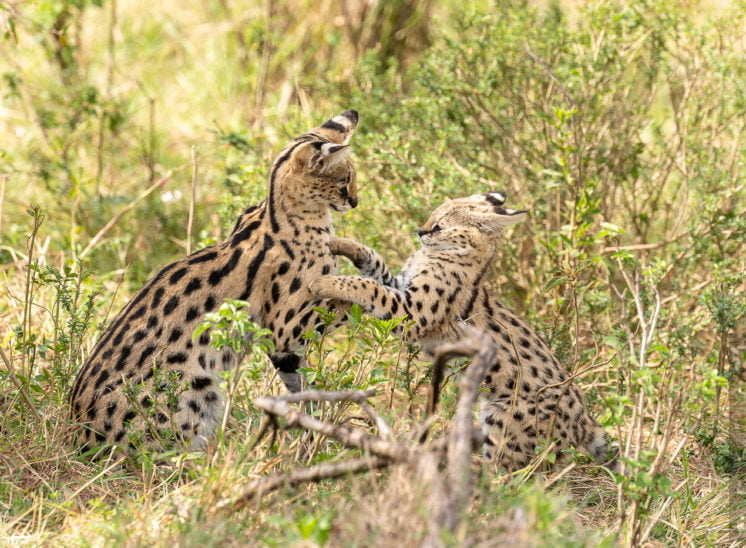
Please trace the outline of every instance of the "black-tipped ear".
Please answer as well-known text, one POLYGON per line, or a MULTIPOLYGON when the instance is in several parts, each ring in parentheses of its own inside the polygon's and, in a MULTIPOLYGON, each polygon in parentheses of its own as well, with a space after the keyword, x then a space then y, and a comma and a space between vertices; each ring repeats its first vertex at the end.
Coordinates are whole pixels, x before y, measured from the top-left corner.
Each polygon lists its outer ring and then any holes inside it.
POLYGON ((347 144, 358 124, 359 118, 357 111, 353 110, 347 110, 324 123, 316 129, 316 132, 321 134, 328 138, 332 141, 339 144, 347 144))
POLYGON ((485 199, 496 208, 503 206, 506 200, 507 196, 505 192, 497 191, 493 192, 484 194, 485 199))
POLYGON ((331 119, 322 125, 321 127, 338 131, 343 132, 356 128, 359 118, 357 111, 353 110, 348 110, 331 119))

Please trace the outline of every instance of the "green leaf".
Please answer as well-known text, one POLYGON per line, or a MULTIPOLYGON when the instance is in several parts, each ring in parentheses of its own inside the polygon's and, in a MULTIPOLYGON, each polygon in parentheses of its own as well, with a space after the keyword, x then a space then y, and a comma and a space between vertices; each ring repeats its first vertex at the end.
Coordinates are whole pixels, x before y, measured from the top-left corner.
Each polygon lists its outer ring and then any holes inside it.
POLYGON ((567 276, 561 275, 560 276, 556 276, 550 279, 547 283, 544 288, 544 293, 547 293, 556 287, 557 287, 571 280, 567 276))

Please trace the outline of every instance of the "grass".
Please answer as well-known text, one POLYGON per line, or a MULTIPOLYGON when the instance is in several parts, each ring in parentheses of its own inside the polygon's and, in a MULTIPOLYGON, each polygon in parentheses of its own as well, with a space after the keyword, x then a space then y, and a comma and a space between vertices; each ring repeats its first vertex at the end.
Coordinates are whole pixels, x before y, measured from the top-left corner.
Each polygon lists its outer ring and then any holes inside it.
MULTIPOLYGON (((225 430, 205 454, 145 454, 124 468, 105 456, 94 461, 72 451, 67 399, 72 380, 108 321, 159 266, 225 236, 240 210, 265 196, 269 164, 285 140, 347 108, 359 109, 362 122, 352 144, 359 172, 360 208, 334 219, 339 233, 375 246, 394 267, 417 245, 412 232, 445 197, 502 188, 533 217, 508 237, 489 277, 493 287, 542 334, 578 380, 587 404, 618 443, 627 472, 617 478, 589 464, 585 455, 565 455, 552 470, 508 477, 474 461, 475 492, 460 528, 443 544, 598 545, 739 545, 744 533, 744 284, 744 119, 743 2, 670 5, 660 1, 485 4, 405 0, 379 4, 322 2, 79 2, 5 3, 0 8, 0 409, 0 545, 19 545, 415 545, 428 534, 428 483, 409 465, 282 489, 237 512, 216 510, 218 502, 254 477, 361 456, 331 439, 285 430, 251 448, 261 417, 254 398, 284 391, 261 353, 250 358, 232 383, 232 412, 225 430)), ((412 440, 422 423, 430 365, 372 320, 360 320, 309 346, 309 376, 325 389, 377 388, 379 395, 369 401, 403 443, 412 440)), ((347 404, 319 404, 320 417, 376 432, 357 406, 347 404)), ((431 432, 445 436, 458 393, 453 369, 431 432)))

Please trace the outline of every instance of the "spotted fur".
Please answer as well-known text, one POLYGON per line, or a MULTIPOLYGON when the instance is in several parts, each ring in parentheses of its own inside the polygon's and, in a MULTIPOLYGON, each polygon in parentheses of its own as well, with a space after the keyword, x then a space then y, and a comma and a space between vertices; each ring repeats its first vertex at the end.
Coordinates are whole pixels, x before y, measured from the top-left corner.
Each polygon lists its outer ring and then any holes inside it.
POLYGON ((571 445, 586 449, 601 463, 608 459, 603 429, 588 413, 578 389, 540 336, 489 292, 484 282, 484 276, 496 253, 499 237, 505 228, 523 219, 526 212, 504 209, 505 194, 496 192, 448 201, 436 209, 418 233, 423 246, 407 260, 397 276, 392 275, 376 252, 352 240, 336 238, 332 240, 332 252, 349 258, 366 278, 355 276, 324 276, 312 282, 310 287, 313 294, 322 298, 357 303, 368 313, 383 319, 407 315, 413 326, 399 329, 409 340, 422 344, 426 350, 436 344, 458 337, 460 320, 490 333, 498 347, 498 357, 485 378, 479 416, 484 436, 484 456, 510 469, 525 466, 530 461, 540 440, 555 440, 561 449, 571 445))
POLYGON ((192 341, 192 334, 205 313, 217 310, 227 297, 249 301, 252 320, 271 331, 277 354, 271 358, 290 390, 299 390, 301 357, 295 353, 302 347, 302 334, 315 326, 318 318, 312 308, 318 304, 307 289, 309 280, 335 272, 336 263, 329 246, 333 233, 330 210, 343 212, 357 206, 356 172, 349 155, 349 141, 358 123, 358 114, 351 109, 291 141, 278 155, 271 169, 268 197, 258 205, 246 208, 226 242, 202 249, 163 268, 136 293, 105 331, 76 378, 71 397, 72 418, 83 427, 80 438, 85 446, 108 442, 127 446, 138 438, 146 442, 164 438, 183 441, 190 449, 201 449, 212 436, 224 413, 224 398, 218 386, 220 372, 237 365, 237 357, 231 349, 216 350, 209 346, 209 332, 192 341))

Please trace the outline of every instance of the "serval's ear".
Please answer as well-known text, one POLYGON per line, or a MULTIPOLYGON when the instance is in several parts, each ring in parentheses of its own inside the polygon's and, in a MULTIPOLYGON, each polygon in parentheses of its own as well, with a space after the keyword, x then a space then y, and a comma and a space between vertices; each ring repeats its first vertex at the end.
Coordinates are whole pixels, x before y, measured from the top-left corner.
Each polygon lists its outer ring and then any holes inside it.
POLYGON ((340 145, 332 143, 325 143, 323 144, 316 142, 312 144, 314 151, 308 161, 307 167, 311 172, 322 173, 346 158, 349 152, 349 145, 344 144, 340 145))
POLYGON ((334 143, 344 145, 348 144, 358 124, 359 119, 357 111, 353 110, 347 110, 324 123, 320 126, 311 131, 311 133, 316 133, 328 139, 334 143))
POLYGON ((505 192, 496 191, 484 194, 472 196, 468 198, 477 205, 473 215, 482 229, 488 232, 500 232, 505 228, 521 222, 527 218, 527 210, 515 210, 502 207, 505 203, 507 196, 505 192))
POLYGON ((314 141, 305 143, 293 151, 292 168, 295 172, 301 172, 321 174, 336 165, 347 157, 349 152, 349 145, 344 145, 333 143, 326 143, 319 141, 314 141))

